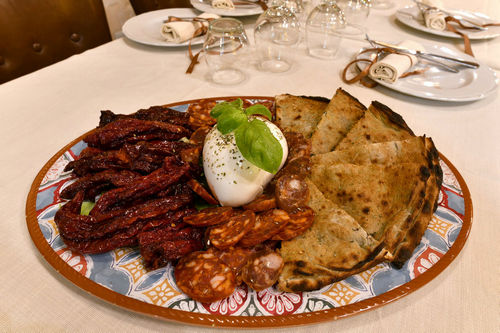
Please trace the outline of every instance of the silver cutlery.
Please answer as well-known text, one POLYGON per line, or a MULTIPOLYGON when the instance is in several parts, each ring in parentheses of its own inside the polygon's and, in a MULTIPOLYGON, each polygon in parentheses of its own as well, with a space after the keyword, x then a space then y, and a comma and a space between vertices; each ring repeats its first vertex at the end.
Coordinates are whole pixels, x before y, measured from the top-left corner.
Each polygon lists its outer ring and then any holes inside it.
MULTIPOLYGON (((472 20, 465 18, 462 16, 458 14, 454 14, 440 8, 436 8, 438 10, 445 14, 446 15, 454 18, 459 21, 465 26, 468 28, 471 28, 483 31, 487 30, 487 28, 482 26, 480 23, 472 21, 472 20), (465 22, 466 24, 463 23, 465 22)), ((421 2, 417 0, 413 0, 413 2, 417 4, 417 5, 420 9, 424 8, 427 9, 431 8, 435 8, 435 7, 430 6, 421 2)))
POLYGON ((366 34, 365 36, 366 40, 373 46, 377 45, 380 46, 389 48, 399 52, 404 53, 410 54, 415 56, 432 62, 452 72, 456 73, 459 71, 455 68, 438 61, 436 58, 441 59, 458 64, 465 67, 475 69, 479 68, 479 64, 474 62, 450 57, 438 54, 423 52, 416 50, 402 48, 392 44, 384 42, 371 40, 366 34))

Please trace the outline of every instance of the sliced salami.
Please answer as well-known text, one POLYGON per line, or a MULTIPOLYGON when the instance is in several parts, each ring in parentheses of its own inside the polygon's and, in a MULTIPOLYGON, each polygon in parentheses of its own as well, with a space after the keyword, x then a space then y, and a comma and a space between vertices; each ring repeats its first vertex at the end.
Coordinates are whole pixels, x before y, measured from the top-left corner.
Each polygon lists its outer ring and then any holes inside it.
POLYGON ((304 206, 308 203, 309 197, 309 189, 305 179, 299 176, 292 174, 285 174, 279 178, 276 184, 275 191, 278 207, 288 212, 292 212, 300 207, 304 206))
POLYGON ((278 209, 273 209, 257 215, 255 223, 253 227, 246 233, 245 237, 241 239, 238 245, 245 247, 251 247, 263 242, 273 237, 277 233, 288 223, 289 219, 288 213, 286 211, 278 209))
POLYGON ((248 231, 252 228, 255 223, 255 216, 254 212, 250 210, 239 212, 230 217, 228 221, 223 224, 215 226, 210 229, 209 236, 210 244, 220 249, 224 249, 232 246, 239 242, 248 231))
POLYGON ((255 212, 260 212, 265 211, 276 208, 277 207, 276 200, 275 196, 270 194, 262 194, 255 199, 249 203, 243 206, 244 209, 251 210, 255 212))
POLYGON ((280 255, 274 251, 270 250, 266 250, 255 253, 251 256, 247 264, 243 267, 241 276, 243 281, 250 287, 256 291, 260 291, 270 287, 277 281, 284 265, 284 261, 280 255))
POLYGON ((208 192, 208 190, 203 187, 199 182, 194 179, 190 179, 187 183, 190 188, 198 195, 209 204, 214 205, 216 205, 220 203, 208 192))
POLYGON ((233 214, 233 209, 230 207, 210 207, 202 210, 195 214, 188 216, 184 217, 183 221, 189 224, 200 227, 211 226, 224 223, 228 221, 233 214))
POLYGON ((314 211, 309 207, 301 207, 294 212, 289 215, 290 219, 283 229, 280 230, 277 234, 272 237, 273 240, 289 240, 294 238, 302 234, 313 224, 314 218, 314 211))
POLYGON ((205 251, 201 252, 194 252, 181 259, 175 268, 174 273, 177 285, 183 292, 196 301, 208 303, 223 299, 229 296, 234 292, 236 285, 235 275, 230 267, 222 262, 214 253, 205 251))

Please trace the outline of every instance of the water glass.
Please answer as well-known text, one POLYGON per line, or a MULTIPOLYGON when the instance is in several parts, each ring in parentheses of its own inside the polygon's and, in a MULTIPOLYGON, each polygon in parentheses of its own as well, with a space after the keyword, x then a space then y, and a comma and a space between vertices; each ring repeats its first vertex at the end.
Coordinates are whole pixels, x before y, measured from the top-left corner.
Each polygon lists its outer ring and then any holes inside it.
POLYGON ((371 1, 369 0, 337 0, 337 5, 341 8, 344 13, 345 19, 349 27, 342 33, 352 35, 362 34, 366 33, 364 26, 370 11, 371 1))
POLYGON ((326 0, 312 10, 307 19, 306 26, 306 41, 309 55, 324 59, 330 59, 334 58, 340 47, 342 37, 341 34, 346 24, 343 12, 336 4, 335 0, 326 0))
POLYGON ((290 9, 284 6, 269 7, 257 20, 254 30, 255 45, 261 71, 262 70, 273 72, 284 72, 290 69, 292 65, 295 51, 300 39, 300 25, 298 19, 290 9))
POLYGON ((219 84, 228 85, 236 84, 242 82, 246 77, 244 69, 247 65, 249 60, 249 42, 244 30, 242 22, 233 18, 220 18, 220 19, 211 20, 203 47, 204 54, 209 70, 209 74, 211 81, 219 84))

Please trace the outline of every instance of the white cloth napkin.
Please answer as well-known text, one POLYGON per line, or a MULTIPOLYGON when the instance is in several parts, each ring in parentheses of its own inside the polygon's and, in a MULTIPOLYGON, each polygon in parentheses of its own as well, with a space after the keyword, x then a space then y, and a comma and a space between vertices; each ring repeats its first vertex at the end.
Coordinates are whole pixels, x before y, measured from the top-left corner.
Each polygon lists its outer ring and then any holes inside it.
MULTIPOLYGON (((171 22, 163 23, 161 30, 161 34, 166 41, 176 43, 182 43, 202 33, 199 28, 203 26, 208 27, 208 22, 184 21, 175 21, 171 22)), ((212 18, 215 19, 221 17, 215 14, 203 13, 196 17, 207 19, 212 18)))
POLYGON ((229 10, 234 10, 235 8, 234 4, 233 4, 232 0, 212 0, 212 6, 213 8, 229 10))
POLYGON ((424 16, 425 25, 429 28, 436 30, 442 31, 446 29, 446 21, 445 19, 447 15, 446 15, 438 9, 430 9, 430 8, 423 11, 423 18, 424 16))
MULTIPOLYGON (((373 64, 370 69, 369 76, 374 79, 381 79, 386 82, 392 83, 396 82, 399 77, 417 63, 418 61, 417 57, 409 54, 390 54, 373 64)), ((424 47, 420 43, 410 40, 406 40, 397 45, 400 47, 414 50, 425 51, 424 47)))
POLYGON ((428 6, 436 8, 437 9, 430 9, 432 8, 422 10, 422 16, 424 20, 426 27, 436 30, 442 31, 446 29, 446 23, 445 19, 447 15, 441 12, 439 9, 443 9, 444 3, 440 0, 421 0, 420 2, 428 6))

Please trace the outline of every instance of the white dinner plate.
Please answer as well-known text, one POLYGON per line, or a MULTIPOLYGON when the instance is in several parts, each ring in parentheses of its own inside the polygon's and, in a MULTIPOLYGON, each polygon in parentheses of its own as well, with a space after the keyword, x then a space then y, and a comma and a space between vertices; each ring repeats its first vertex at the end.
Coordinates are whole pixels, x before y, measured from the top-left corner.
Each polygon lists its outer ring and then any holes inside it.
POLYGON ((216 14, 222 16, 247 16, 260 14, 264 11, 258 4, 252 5, 248 5, 234 6, 237 7, 233 10, 217 9, 212 7, 209 0, 190 0, 191 5, 195 8, 199 10, 204 12, 216 14))
MULTIPOLYGON (((463 38, 455 33, 447 30, 441 31, 429 28, 425 24, 420 12, 417 6, 413 5, 399 9, 396 13, 396 18, 402 23, 415 29, 436 35, 454 38, 463 38)), ((461 31, 467 34, 471 40, 478 39, 488 39, 500 36, 500 27, 492 26, 483 31, 477 30, 462 29, 461 31)), ((459 15, 465 18, 481 24, 496 23, 500 20, 495 21, 486 15, 481 13, 477 13, 463 10, 456 10, 448 9, 446 10, 455 15, 459 15)))
MULTIPOLYGON (((394 83, 389 83, 378 79, 374 80, 379 84, 386 87, 409 95, 432 100, 455 102, 464 102, 478 100, 483 98, 494 92, 497 88, 498 80, 494 71, 485 64, 470 56, 460 52, 441 46, 422 43, 425 48, 426 52, 444 55, 458 59, 476 62, 480 64, 479 69, 472 69, 461 67, 459 73, 453 73, 428 64, 419 62, 412 70, 426 69, 422 74, 414 75, 399 79, 394 83)), ((371 53, 367 52, 358 56, 358 58, 370 58, 371 53)), ((364 68, 365 63, 357 63, 360 69, 364 68)))
MULTIPOLYGON (((164 20, 168 19, 169 16, 184 17, 193 17, 197 16, 201 13, 191 8, 169 8, 171 9, 166 9, 148 12, 142 14, 131 18, 125 22, 122 28, 124 35, 129 39, 139 43, 155 46, 170 47, 177 47, 189 45, 189 41, 178 43, 169 42, 164 39, 161 34, 161 30, 164 20)), ((198 45, 204 43, 204 36, 200 36, 192 39, 191 45, 198 45)))

